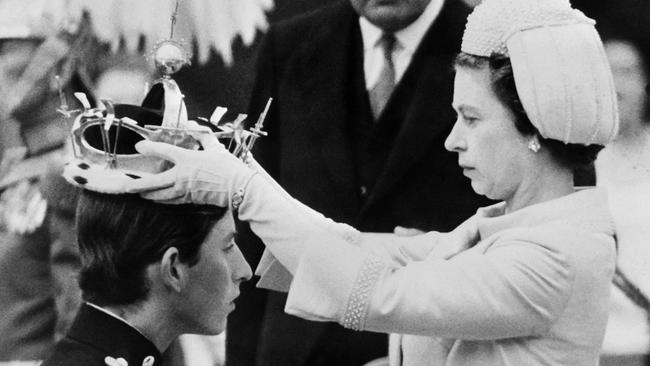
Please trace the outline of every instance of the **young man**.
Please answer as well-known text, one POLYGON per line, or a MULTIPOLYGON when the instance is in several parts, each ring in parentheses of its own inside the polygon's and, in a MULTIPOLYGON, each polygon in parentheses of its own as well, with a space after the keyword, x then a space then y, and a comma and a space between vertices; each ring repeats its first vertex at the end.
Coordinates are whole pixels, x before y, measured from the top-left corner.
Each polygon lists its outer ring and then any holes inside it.
POLYGON ((84 190, 77 208, 77 232, 82 265, 79 281, 85 302, 66 337, 57 344, 51 356, 44 361, 43 366, 86 365, 157 365, 161 363, 161 354, 176 337, 183 333, 218 334, 224 330, 227 315, 234 309, 234 301, 239 294, 239 284, 251 277, 251 271, 234 241, 235 227, 230 211, 212 206, 188 205, 166 205, 149 202, 135 195, 110 195, 84 190))

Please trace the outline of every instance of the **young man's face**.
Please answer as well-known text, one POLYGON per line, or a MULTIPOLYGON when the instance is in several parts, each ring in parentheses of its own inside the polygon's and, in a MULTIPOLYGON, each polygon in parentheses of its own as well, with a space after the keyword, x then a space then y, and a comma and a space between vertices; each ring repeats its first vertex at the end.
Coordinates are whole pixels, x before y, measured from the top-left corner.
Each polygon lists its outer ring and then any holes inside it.
POLYGON ((227 316, 235 307, 234 300, 239 296, 239 285, 252 277, 251 269, 234 241, 235 231, 234 220, 229 212, 215 225, 201 247, 199 263, 189 268, 188 287, 184 290, 186 317, 186 321, 192 332, 200 334, 218 334, 224 330, 227 316))

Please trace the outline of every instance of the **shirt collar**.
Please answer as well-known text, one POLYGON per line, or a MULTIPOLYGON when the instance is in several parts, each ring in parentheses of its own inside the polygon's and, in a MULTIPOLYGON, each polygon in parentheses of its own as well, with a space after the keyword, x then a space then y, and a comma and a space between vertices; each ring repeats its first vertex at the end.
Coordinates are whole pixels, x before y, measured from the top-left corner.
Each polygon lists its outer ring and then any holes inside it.
MULTIPOLYGON (((409 52, 413 53, 418 46, 427 31, 439 15, 445 0, 431 0, 421 15, 412 23, 399 31, 395 32, 395 36, 398 42, 399 47, 409 52)), ((377 45, 383 33, 383 31, 363 17, 359 17, 359 23, 364 47, 364 51, 368 51, 377 45)))

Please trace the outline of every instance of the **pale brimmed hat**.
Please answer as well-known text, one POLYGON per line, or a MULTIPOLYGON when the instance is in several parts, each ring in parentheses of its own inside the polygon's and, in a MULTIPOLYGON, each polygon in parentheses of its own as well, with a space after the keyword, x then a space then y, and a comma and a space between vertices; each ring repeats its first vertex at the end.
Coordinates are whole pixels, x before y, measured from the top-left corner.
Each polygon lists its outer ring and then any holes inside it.
POLYGON ((594 26, 595 22, 571 6, 568 0, 484 0, 468 18, 461 49, 465 53, 486 57, 497 56, 510 57, 518 95, 529 119, 543 137, 568 143, 604 145, 614 139, 618 130, 618 112, 614 83, 601 40, 594 26))

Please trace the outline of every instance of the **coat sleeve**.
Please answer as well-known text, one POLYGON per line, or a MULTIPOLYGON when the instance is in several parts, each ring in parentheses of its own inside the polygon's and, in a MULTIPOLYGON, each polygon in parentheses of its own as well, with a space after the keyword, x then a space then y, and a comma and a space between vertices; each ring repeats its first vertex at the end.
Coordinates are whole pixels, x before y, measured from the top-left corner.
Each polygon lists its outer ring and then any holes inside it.
POLYGON ((399 266, 363 249, 340 242, 309 246, 303 253, 292 282, 285 310, 289 313, 307 319, 321 321, 335 321, 350 329, 477 340, 496 339, 541 334, 547 331, 562 312, 568 300, 574 275, 567 259, 562 253, 530 241, 511 239, 501 241, 483 252, 475 247, 449 260, 432 257, 399 266))
MULTIPOLYGON (((360 242, 348 241, 382 258, 385 262, 397 266, 403 266, 410 262, 422 260, 429 256, 438 243, 441 234, 437 232, 431 232, 410 237, 400 237, 393 234, 383 233, 363 233, 360 242)), ((270 250, 266 249, 254 273, 261 277, 256 286, 282 292, 288 292, 293 278, 292 274, 277 260, 270 250)))

